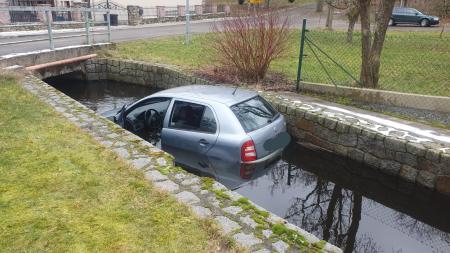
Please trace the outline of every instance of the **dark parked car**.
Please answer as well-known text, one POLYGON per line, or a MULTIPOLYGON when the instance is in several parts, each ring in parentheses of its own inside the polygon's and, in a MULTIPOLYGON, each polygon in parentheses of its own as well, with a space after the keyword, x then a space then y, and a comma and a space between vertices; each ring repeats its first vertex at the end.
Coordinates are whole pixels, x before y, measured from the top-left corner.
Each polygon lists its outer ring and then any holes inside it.
POLYGON ((213 175, 230 188, 234 188, 263 173, 268 166, 279 158, 284 148, 288 145, 290 138, 286 131, 286 123, 284 117, 256 92, 228 87, 195 85, 179 87, 158 92, 129 105, 124 105, 121 110, 116 109, 102 114, 124 128, 151 142, 174 156, 177 163, 185 167, 213 175))
POLYGON ((426 15, 417 10, 413 8, 407 8, 398 7, 394 8, 393 12, 389 21, 389 26, 394 26, 397 24, 415 24, 419 25, 423 27, 428 27, 432 25, 436 25, 439 24, 439 18, 435 16, 426 15))

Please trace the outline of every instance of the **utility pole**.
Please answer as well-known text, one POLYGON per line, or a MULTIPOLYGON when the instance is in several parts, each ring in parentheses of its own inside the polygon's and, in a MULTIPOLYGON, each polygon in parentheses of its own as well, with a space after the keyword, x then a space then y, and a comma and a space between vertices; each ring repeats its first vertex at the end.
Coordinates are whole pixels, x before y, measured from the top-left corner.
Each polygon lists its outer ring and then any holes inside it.
POLYGON ((189 45, 190 41, 189 34, 190 36, 190 19, 189 0, 186 0, 185 13, 186 18, 186 22, 185 29, 186 29, 185 34, 185 44, 188 45, 189 45))

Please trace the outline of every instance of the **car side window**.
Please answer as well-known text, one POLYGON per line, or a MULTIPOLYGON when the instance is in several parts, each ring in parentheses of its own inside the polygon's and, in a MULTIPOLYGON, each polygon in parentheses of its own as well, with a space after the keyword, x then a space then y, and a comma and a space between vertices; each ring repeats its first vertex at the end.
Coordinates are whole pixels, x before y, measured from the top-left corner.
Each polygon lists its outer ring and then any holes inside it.
POLYGON ((215 119, 214 114, 210 108, 208 107, 206 107, 202 118, 200 122, 200 127, 199 131, 210 133, 215 133, 217 129, 217 124, 215 119))
POLYGON ((408 9, 406 10, 407 14, 411 15, 415 15, 417 11, 416 11, 413 9, 408 9))
POLYGON ((217 125, 216 120, 212 111, 209 107, 202 105, 188 102, 180 101, 175 101, 173 108, 169 126, 171 128, 193 131, 198 131, 208 133, 215 133, 217 129, 217 125))
POLYGON ((171 99, 162 97, 160 98, 152 98, 148 100, 142 102, 137 105, 127 113, 126 118, 131 120, 135 120, 143 115, 147 110, 152 109, 156 110, 161 115, 162 119, 166 113, 170 103, 171 99))

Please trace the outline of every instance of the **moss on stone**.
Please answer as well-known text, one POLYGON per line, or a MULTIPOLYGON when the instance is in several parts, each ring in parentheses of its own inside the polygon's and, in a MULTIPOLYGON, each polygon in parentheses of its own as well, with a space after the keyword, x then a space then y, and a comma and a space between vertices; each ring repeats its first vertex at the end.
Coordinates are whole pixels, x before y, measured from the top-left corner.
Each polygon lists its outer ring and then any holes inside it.
POLYGON ((274 224, 271 229, 274 234, 278 236, 284 241, 291 245, 294 245, 299 247, 302 248, 309 246, 309 245, 305 238, 302 236, 296 231, 288 228, 283 224, 277 223, 279 224, 274 224))
POLYGON ((270 217, 269 216, 269 212, 261 210, 260 210, 252 204, 251 203, 247 198, 242 197, 236 201, 233 202, 232 205, 239 206, 244 210, 247 211, 251 211, 251 212, 263 217, 264 218, 270 217))
POLYGON ((313 246, 319 249, 323 249, 325 246, 327 242, 323 240, 319 240, 321 241, 312 244, 312 246, 313 246))
POLYGON ((226 193, 226 190, 213 190, 215 189, 211 190, 216 194, 216 196, 222 199, 231 200, 231 196, 226 193))

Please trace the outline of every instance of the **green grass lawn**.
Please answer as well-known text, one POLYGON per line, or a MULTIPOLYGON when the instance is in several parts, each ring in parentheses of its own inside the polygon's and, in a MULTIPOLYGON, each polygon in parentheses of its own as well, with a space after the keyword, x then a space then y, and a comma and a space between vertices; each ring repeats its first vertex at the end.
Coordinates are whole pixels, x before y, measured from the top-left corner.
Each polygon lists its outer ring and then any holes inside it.
MULTIPOLYGON (((386 41, 382 57, 380 89, 431 95, 450 96, 450 37, 447 33, 443 38, 439 38, 439 33, 425 32, 389 32, 386 41)), ((151 40, 142 40, 117 44, 117 49, 107 52, 111 56, 122 58, 173 64, 188 70, 202 69, 215 63, 215 55, 211 48, 211 39, 213 34, 193 36, 192 43, 188 46, 183 45, 183 37, 162 38, 151 40)), ((346 33, 340 32, 313 31, 308 34, 311 40, 352 74, 355 78, 359 80, 360 52, 360 34, 356 33, 352 44, 347 43, 345 39, 346 33)), ((276 60, 271 64, 271 71, 280 72, 290 79, 294 80, 296 75, 299 51, 299 39, 300 35, 297 30, 290 39, 288 50, 284 57, 276 60)), ((306 57, 304 63, 304 80, 309 82, 332 83, 309 47, 306 45, 306 57)), ((354 81, 316 49, 316 52, 337 85, 358 86, 354 81)))
POLYGON ((167 195, 154 190, 144 178, 143 173, 133 170, 86 134, 57 114, 49 107, 18 85, 14 79, 0 76, 0 246, 1 252, 213 252, 218 245, 223 245, 216 229, 208 222, 193 218, 186 208, 167 195))

